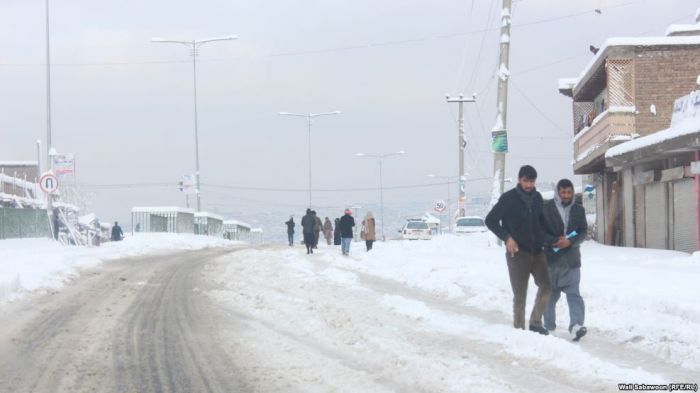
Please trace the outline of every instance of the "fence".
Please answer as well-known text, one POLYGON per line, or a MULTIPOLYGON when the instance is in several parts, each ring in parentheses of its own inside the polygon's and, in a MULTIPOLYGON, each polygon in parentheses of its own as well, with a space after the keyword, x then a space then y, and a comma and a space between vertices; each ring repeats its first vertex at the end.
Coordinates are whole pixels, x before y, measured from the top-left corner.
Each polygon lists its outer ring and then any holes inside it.
POLYGON ((51 236, 48 217, 46 210, 42 209, 0 208, 0 239, 27 238, 38 238, 51 236))

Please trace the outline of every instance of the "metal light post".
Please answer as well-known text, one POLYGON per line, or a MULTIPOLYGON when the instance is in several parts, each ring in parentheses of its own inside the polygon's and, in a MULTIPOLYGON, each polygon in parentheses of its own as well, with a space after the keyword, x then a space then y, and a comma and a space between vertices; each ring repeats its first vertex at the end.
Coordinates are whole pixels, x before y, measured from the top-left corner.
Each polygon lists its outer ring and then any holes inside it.
MULTIPOLYGON (((46 44, 46 159, 45 168, 47 172, 52 170, 52 151, 53 147, 52 142, 52 133, 51 124, 52 120, 51 115, 51 80, 50 41, 50 23, 49 0, 45 0, 45 7, 46 18, 45 22, 46 44)), ((47 212, 51 215, 53 208, 52 195, 47 193, 47 212)), ((53 220, 49 220, 52 232, 53 234, 53 220)))
POLYGON ((225 41, 238 39, 237 35, 230 35, 230 36, 188 41, 170 40, 159 38, 152 38, 152 43, 172 43, 184 45, 190 48, 190 55, 192 56, 193 72, 193 86, 194 108, 194 120, 195 142, 195 158, 196 170, 195 174, 196 180, 197 206, 197 211, 201 211, 201 195, 200 174, 199 151, 198 124, 197 101, 197 82, 196 59, 199 54, 199 48, 206 43, 218 41, 225 41))
POLYGON ((406 152, 402 150, 397 152, 385 154, 374 154, 376 155, 361 153, 356 153, 356 157, 364 157, 373 158, 377 159, 379 168, 380 194, 380 211, 381 225, 382 241, 385 241, 384 209, 383 198, 383 160, 389 157, 406 154, 404 153, 406 152))
POLYGON ((281 112, 277 113, 280 115, 287 116, 303 117, 307 119, 308 143, 308 179, 309 187, 308 185, 309 199, 309 209, 312 205, 312 175, 311 152, 311 130, 313 119, 317 117, 331 115, 338 115, 342 113, 340 110, 336 111, 323 113, 309 113, 305 114, 299 113, 281 112))
POLYGON ((452 219, 453 219, 451 211, 451 196, 450 187, 453 181, 460 178, 459 176, 443 176, 432 174, 428 174, 427 176, 432 178, 436 178, 446 180, 447 184, 447 193, 448 219, 449 231, 452 232, 452 219))
MULTIPOLYGON (((458 133, 459 163, 459 171, 460 179, 462 182, 465 175, 465 170, 464 165, 465 159, 464 155, 467 144, 464 131, 464 114, 463 103, 476 103, 476 93, 470 98, 465 98, 461 93, 458 98, 452 98, 448 95, 446 95, 446 101, 449 103, 458 103, 459 107, 458 133)), ((460 215, 465 215, 463 207, 466 199, 466 192, 460 187, 458 202, 458 210, 460 211, 460 215)))

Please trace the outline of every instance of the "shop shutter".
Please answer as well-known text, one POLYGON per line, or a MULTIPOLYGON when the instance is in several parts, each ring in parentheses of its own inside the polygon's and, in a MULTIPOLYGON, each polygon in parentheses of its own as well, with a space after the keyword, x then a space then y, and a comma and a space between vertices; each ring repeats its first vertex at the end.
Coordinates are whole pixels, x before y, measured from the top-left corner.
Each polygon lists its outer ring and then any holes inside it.
POLYGON ((646 248, 667 249, 667 234, 668 228, 666 194, 666 183, 652 183, 646 185, 645 194, 645 216, 646 248))
POLYGON ((643 248, 646 247, 645 240, 645 228, 646 230, 645 221, 645 185, 635 187, 634 198, 634 207, 635 229, 635 246, 643 248))
POLYGON ((694 203, 695 198, 694 191, 694 179, 684 179, 673 183, 673 249, 686 252, 693 252, 698 250, 696 242, 695 216, 694 203))

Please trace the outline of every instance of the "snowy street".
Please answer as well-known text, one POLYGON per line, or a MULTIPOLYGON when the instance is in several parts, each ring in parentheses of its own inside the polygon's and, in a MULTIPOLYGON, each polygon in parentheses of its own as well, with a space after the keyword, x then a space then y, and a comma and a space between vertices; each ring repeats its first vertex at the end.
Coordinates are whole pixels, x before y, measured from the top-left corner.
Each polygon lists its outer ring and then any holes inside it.
POLYGON ((116 260, 78 270, 63 287, 30 291, 0 306, 4 326, 0 327, 0 392, 142 392, 243 391, 456 392, 617 391, 617 383, 696 383, 700 367, 700 311, 696 301, 700 272, 697 257, 675 252, 612 248, 590 243, 584 245, 582 292, 587 305, 588 336, 574 344, 563 327, 569 323, 565 300, 559 301, 557 334, 547 337, 511 328, 511 295, 501 249, 492 245, 488 234, 460 237, 446 236, 427 241, 378 243, 370 254, 356 243, 350 257, 342 257, 336 248, 323 245, 310 257, 299 247, 269 246, 241 249, 223 247, 155 254, 116 260), (663 271, 658 266, 671 264, 676 269, 663 271))

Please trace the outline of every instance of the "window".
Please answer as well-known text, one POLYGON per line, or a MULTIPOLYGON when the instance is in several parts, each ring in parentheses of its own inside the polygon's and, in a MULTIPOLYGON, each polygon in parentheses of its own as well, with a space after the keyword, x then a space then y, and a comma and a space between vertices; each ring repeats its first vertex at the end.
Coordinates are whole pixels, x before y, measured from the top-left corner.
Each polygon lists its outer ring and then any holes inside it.
POLYGON ((407 224, 407 229, 425 229, 425 230, 429 229, 427 223, 420 221, 412 221, 407 224))
POLYGON ((457 221, 457 226, 461 227, 476 226, 485 226, 484 222, 482 219, 478 218, 462 218, 457 221))

